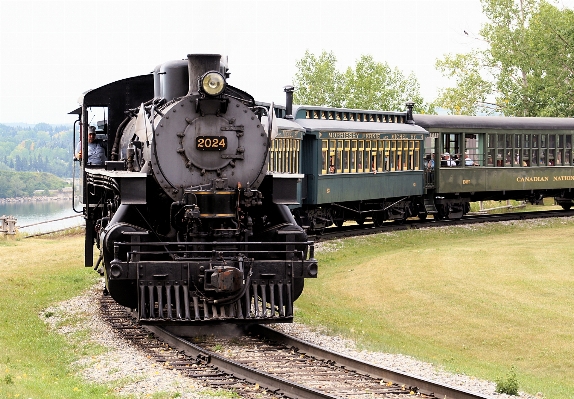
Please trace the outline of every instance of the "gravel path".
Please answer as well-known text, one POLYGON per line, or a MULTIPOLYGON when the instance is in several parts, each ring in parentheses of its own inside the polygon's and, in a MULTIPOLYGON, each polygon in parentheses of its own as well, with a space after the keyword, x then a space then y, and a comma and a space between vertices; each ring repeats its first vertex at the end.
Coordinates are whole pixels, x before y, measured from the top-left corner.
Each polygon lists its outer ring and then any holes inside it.
MULTIPOLYGON (((55 331, 79 342, 76 333, 87 330, 88 334, 82 334, 82 341, 87 335, 92 344, 98 344, 110 349, 106 354, 82 358, 73 366, 82 377, 89 381, 108 385, 113 392, 138 398, 171 398, 176 397, 184 399, 213 398, 217 393, 211 389, 200 386, 197 382, 183 377, 176 371, 167 369, 147 357, 139 350, 128 343, 117 339, 115 334, 99 315, 99 297, 103 285, 99 284, 83 295, 69 300, 47 309, 40 315, 55 331)), ((327 335, 301 324, 277 324, 275 328, 300 338, 358 359, 402 372, 420 376, 446 384, 486 395, 492 398, 511 398, 511 396, 495 393, 495 383, 463 375, 448 373, 433 364, 418 361, 408 356, 364 351, 358 351, 352 341, 327 335)), ((522 399, 533 399, 542 397, 520 394, 522 399)))

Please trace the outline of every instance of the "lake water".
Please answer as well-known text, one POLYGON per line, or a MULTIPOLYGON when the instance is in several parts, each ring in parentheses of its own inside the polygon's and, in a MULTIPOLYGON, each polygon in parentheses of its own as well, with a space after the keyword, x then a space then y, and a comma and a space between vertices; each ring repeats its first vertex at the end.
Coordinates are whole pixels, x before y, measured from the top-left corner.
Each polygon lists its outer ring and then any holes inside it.
POLYGON ((72 208, 72 200, 53 200, 51 201, 40 201, 5 203, 0 203, 0 216, 12 216, 17 219, 16 226, 20 232, 29 233, 38 233, 54 231, 66 228, 81 226, 85 224, 81 214, 76 213, 72 208))

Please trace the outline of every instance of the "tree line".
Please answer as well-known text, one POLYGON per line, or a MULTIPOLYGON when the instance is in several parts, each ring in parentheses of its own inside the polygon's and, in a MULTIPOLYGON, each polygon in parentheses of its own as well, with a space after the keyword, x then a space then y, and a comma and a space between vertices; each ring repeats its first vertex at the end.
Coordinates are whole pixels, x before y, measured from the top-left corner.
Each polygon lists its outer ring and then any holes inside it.
POLYGON ((33 196, 36 190, 42 190, 47 193, 50 190, 58 190, 64 188, 67 184, 64 180, 50 173, 32 172, 22 172, 0 171, 0 198, 28 197, 33 196))
POLYGON ((53 126, 43 123, 28 128, 14 127, 0 124, 0 171, 31 172, 46 172, 64 178, 72 176, 73 133, 70 127, 64 126, 53 126))
POLYGON ((415 101, 415 112, 434 113, 441 107, 450 114, 500 114, 508 116, 543 116, 574 117, 574 10, 559 8, 546 0, 481 0, 482 8, 488 22, 483 25, 476 39, 480 46, 466 54, 446 54, 443 59, 436 60, 436 68, 453 82, 453 86, 441 89, 434 100, 425 103, 420 93, 420 86, 414 74, 407 75, 385 62, 375 60, 369 55, 362 55, 355 65, 342 72, 336 69, 336 54, 324 50, 319 56, 308 52, 297 62, 297 71, 294 78, 295 91, 294 100, 297 104, 382 110, 402 110, 406 101, 415 101))

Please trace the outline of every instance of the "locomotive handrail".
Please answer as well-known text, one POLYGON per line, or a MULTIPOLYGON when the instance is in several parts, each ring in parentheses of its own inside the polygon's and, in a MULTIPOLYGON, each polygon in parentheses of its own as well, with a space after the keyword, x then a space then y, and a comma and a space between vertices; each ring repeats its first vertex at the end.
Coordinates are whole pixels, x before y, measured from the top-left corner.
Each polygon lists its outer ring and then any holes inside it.
POLYGON ((309 248, 308 256, 306 259, 304 251, 295 249, 291 250, 274 250, 274 253, 283 254, 298 254, 301 261, 310 260, 315 259, 315 250, 313 241, 298 242, 294 241, 280 242, 189 242, 143 242, 139 241, 133 242, 123 242, 114 242, 114 247, 118 248, 121 246, 134 246, 141 247, 136 251, 128 251, 127 254, 148 255, 153 255, 164 254, 166 250, 172 255, 178 256, 192 252, 199 255, 203 255, 203 257, 188 258, 193 260, 212 258, 214 252, 222 254, 230 253, 235 254, 238 248, 228 248, 199 250, 193 249, 171 250, 170 246, 180 246, 184 245, 193 247, 202 246, 236 245, 241 247, 241 252, 249 255, 260 254, 268 254, 269 250, 246 249, 245 247, 249 245, 255 246, 270 245, 279 245, 283 246, 288 245, 298 246, 305 245, 309 248), (141 250, 142 246, 146 246, 163 247, 165 251, 141 250))
MULTIPOLYGON (((76 163, 74 160, 73 164, 72 183, 72 210, 77 213, 79 214, 83 212, 83 210, 77 210, 75 206, 74 199, 75 197, 76 199, 75 193, 76 171, 76 163)), ((73 143, 72 148, 74 152, 74 158, 75 156, 76 128, 76 124, 81 121, 79 119, 74 122, 73 131, 73 143)))

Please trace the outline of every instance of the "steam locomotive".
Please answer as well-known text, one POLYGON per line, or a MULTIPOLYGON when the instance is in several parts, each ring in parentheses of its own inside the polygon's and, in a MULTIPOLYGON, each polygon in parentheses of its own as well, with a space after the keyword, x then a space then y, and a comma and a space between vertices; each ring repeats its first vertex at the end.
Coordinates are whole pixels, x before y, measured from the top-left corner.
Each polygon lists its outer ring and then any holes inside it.
POLYGON ((109 156, 104 165, 91 165, 87 156, 80 159, 82 211, 86 222, 85 249, 85 266, 93 266, 95 244, 100 253, 96 266, 104 274, 106 289, 118 304, 137 310, 139 322, 151 324, 180 324, 199 325, 216 322, 250 323, 289 322, 293 320, 293 302, 302 294, 305 278, 316 278, 318 268, 313 245, 302 228, 297 225, 288 207, 297 198, 296 185, 299 176, 268 173, 268 158, 273 139, 273 108, 260 105, 247 93, 226 83, 229 73, 226 60, 219 55, 192 54, 185 60, 170 61, 157 66, 152 74, 123 79, 84 93, 79 100, 80 107, 71 113, 79 115, 74 127, 74 138, 79 127, 82 153, 88 154, 87 132, 94 117, 103 113, 105 120, 97 124, 97 137, 109 156))

